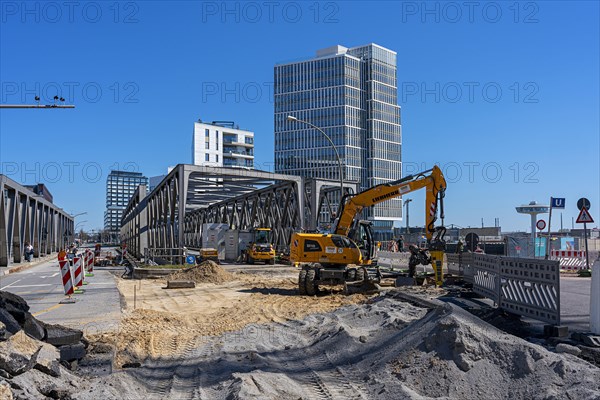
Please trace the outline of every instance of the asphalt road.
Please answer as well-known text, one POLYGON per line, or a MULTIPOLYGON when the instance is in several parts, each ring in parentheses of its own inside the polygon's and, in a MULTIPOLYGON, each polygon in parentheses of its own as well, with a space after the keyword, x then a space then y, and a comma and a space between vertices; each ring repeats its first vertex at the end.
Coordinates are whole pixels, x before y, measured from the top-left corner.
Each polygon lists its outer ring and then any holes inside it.
POLYGON ((570 331, 589 331, 590 311, 590 298, 591 278, 567 277, 563 275, 561 278, 560 288, 561 304, 561 324, 568 326, 570 331))
MULTIPOLYGON (((31 313, 37 318, 48 323, 59 323, 63 325, 83 330, 88 334, 96 332, 118 329, 118 322, 120 318, 120 296, 116 285, 114 276, 105 268, 100 269, 95 267, 93 277, 86 277, 88 284, 84 286, 85 293, 72 296, 77 300, 72 304, 60 304, 65 298, 59 266, 57 261, 49 261, 23 271, 7 275, 0 276, 0 290, 11 292, 24 298, 29 304, 31 313)), ((120 266, 119 271, 124 270, 120 266)))

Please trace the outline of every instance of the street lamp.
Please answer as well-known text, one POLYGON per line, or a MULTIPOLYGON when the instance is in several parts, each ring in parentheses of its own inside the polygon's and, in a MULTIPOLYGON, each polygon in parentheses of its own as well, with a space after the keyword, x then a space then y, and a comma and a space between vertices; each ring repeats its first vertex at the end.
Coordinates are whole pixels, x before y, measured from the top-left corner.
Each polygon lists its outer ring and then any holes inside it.
POLYGON ((411 199, 406 199, 404 203, 406 207, 406 232, 407 234, 410 233, 409 228, 409 203, 413 200, 411 199))
POLYGON ((309 122, 302 120, 288 114, 287 119, 289 121, 293 121, 302 123, 307 125, 317 130, 322 133, 329 142, 334 150, 336 156, 338 161, 340 173, 340 186, 341 190, 340 197, 340 209, 341 207, 341 201, 343 197, 344 192, 343 177, 344 177, 343 172, 343 168, 340 156, 336 147, 334 143, 328 135, 320 128, 309 122))
POLYGON ((77 214, 72 216, 72 218, 74 218, 78 216, 87 214, 87 212, 81 212, 83 213, 79 213, 77 214))
POLYGON ((77 223, 74 229, 75 232, 77 232, 77 227, 80 225, 85 223, 86 222, 88 221, 86 220, 82 221, 81 221, 77 223))

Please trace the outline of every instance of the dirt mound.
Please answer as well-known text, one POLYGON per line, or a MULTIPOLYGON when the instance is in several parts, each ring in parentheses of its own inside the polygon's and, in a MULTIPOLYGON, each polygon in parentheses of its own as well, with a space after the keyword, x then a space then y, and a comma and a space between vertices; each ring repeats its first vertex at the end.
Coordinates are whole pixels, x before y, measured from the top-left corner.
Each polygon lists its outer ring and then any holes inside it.
POLYGON ((234 279, 233 275, 227 272, 213 261, 207 260, 197 266, 176 272, 168 276, 167 280, 189 280, 198 283, 213 283, 218 284, 233 280, 234 279))
POLYGON ((600 388, 597 383, 600 378, 600 369, 574 356, 554 353, 543 347, 505 333, 458 308, 448 306, 445 310, 437 310, 436 317, 418 329, 423 336, 419 340, 411 341, 388 363, 388 371, 398 379, 394 382, 392 378, 387 381, 389 387, 401 386, 405 392, 436 398, 442 398, 556 399, 563 398, 596 399, 600 397, 600 388))
MULTIPOLYGON (((149 359, 181 357, 216 335, 245 329, 250 324, 286 323, 291 320, 300 319, 312 313, 329 312, 345 305, 367 301, 367 296, 360 294, 349 296, 334 293, 316 298, 297 295, 295 279, 271 279, 252 274, 229 274, 216 265, 217 270, 223 271, 231 281, 213 285, 200 285, 193 289, 184 289, 169 291, 162 289, 163 281, 144 281, 120 280, 118 284, 125 301, 126 314, 122 320, 119 332, 96 336, 94 340, 114 344, 117 350, 117 367, 127 362, 137 362, 149 359), (137 287, 137 309, 133 309, 133 286, 137 287)), ((203 271, 193 271, 201 268, 193 268, 178 273, 177 279, 189 279, 189 273, 196 274, 203 280, 203 271)))
MULTIPOLYGON (((600 369, 570 354, 558 354, 501 331, 458 308, 447 304, 430 309, 404 302, 386 293, 362 304, 348 304, 334 309, 330 312, 306 315, 302 320, 300 314, 314 312, 317 304, 340 296, 326 296, 315 298, 303 296, 280 296, 297 299, 295 314, 287 306, 272 308, 280 316, 286 313, 297 320, 277 320, 273 323, 242 325, 253 308, 266 307, 267 303, 245 300, 234 313, 228 309, 213 322, 226 321, 228 315, 233 325, 241 323, 237 331, 223 330, 223 326, 215 325, 213 332, 223 331, 222 336, 204 336, 201 341, 188 342, 180 348, 183 359, 148 359, 132 374, 133 384, 145 383, 157 398, 181 398, 194 387, 194 398, 220 399, 258 397, 268 399, 282 398, 473 399, 600 399, 600 369)), ((139 317, 150 321, 156 331, 165 333, 188 326, 195 330, 199 329, 195 323, 172 320, 165 324, 168 315, 153 316, 143 313, 139 317)), ((253 295, 272 303, 276 295, 253 295)), ((179 332, 172 340, 182 339, 184 335, 179 332)), ((159 341, 169 343, 164 335, 159 341)), ((132 333, 138 328, 132 325, 132 333)))

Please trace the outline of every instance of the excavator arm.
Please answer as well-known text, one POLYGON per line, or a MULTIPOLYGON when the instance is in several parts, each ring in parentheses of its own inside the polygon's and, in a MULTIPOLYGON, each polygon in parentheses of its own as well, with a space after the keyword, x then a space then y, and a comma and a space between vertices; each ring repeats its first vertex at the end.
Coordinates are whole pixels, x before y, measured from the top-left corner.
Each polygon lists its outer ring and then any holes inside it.
POLYGON ((398 197, 422 188, 426 188, 426 205, 425 210, 426 232, 426 236, 428 240, 432 239, 433 234, 436 230, 434 224, 437 218, 438 202, 440 207, 440 216, 443 220, 443 199, 446 186, 446 182, 440 169, 437 165, 431 169, 414 175, 407 176, 399 180, 375 186, 357 194, 353 195, 346 195, 342 201, 342 208, 339 213, 339 217, 337 225, 334 232, 341 235, 348 235, 356 218, 364 208, 398 197))

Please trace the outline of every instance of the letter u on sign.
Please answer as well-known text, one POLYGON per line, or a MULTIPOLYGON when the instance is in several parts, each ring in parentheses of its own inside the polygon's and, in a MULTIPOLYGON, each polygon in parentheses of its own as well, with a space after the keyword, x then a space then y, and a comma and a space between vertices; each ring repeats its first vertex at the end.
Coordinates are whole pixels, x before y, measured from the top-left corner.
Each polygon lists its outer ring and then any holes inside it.
POLYGON ((552 198, 552 200, 551 204, 552 208, 556 208, 563 209, 565 208, 565 198, 552 198))

